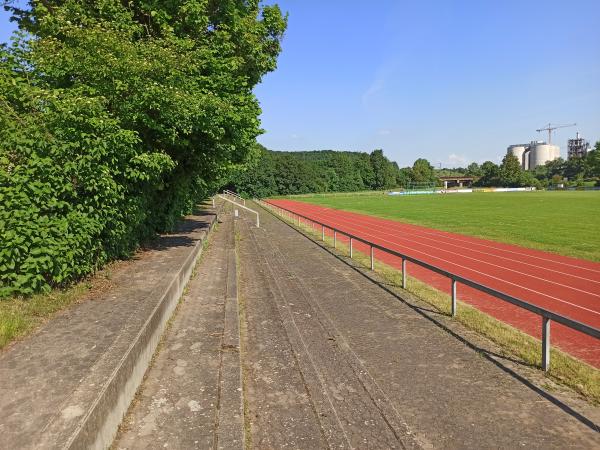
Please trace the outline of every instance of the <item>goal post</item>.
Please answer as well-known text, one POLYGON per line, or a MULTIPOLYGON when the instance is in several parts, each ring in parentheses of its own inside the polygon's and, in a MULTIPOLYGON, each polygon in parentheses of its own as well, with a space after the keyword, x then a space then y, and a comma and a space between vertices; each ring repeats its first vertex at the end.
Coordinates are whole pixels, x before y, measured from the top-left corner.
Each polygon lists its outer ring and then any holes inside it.
POLYGON ((422 194, 435 193, 436 189, 436 182, 409 182, 406 187, 405 191, 408 195, 415 194, 422 194))

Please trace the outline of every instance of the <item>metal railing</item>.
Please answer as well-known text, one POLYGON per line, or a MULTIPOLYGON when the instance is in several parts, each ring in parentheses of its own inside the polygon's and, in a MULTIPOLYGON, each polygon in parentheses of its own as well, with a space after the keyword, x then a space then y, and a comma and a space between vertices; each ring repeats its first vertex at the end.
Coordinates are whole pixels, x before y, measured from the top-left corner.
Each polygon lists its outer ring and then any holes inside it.
MULTIPOLYGON (((250 212, 255 214, 256 216, 256 227, 260 229, 260 222, 259 213, 256 211, 232 200, 220 194, 217 194, 216 196, 239 207, 250 212)), ((236 217, 237 215, 237 209, 236 211, 236 217)))
POLYGON ((245 207, 246 203, 246 200, 238 194, 233 191, 225 189, 224 188, 223 193, 224 195, 228 195, 233 197, 240 201, 245 207))
POLYGON ((551 311, 474 281, 452 272, 445 270, 413 257, 375 243, 363 238, 318 221, 312 218, 279 206, 256 200, 259 205, 288 217, 299 225, 301 219, 321 226, 321 238, 324 242, 326 229, 333 231, 334 247, 336 247, 338 233, 349 238, 349 248, 350 258, 353 258, 353 242, 358 241, 370 247, 370 269, 375 270, 375 249, 402 259, 402 288, 406 290, 407 282, 406 278, 407 274, 406 264, 407 261, 449 278, 451 282, 451 316, 455 316, 457 312, 457 283, 465 285, 541 316, 542 320, 542 370, 547 371, 550 366, 550 325, 552 320, 596 339, 600 339, 600 330, 591 326, 551 311))

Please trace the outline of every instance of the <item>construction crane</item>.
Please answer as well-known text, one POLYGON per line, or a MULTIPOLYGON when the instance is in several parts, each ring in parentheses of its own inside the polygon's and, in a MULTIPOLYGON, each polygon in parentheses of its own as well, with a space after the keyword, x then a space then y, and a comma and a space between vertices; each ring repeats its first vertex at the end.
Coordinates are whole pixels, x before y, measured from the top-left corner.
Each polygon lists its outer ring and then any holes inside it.
POLYGON ((559 125, 553 125, 549 122, 548 124, 545 128, 541 128, 536 130, 537 132, 548 131, 548 144, 551 144, 551 135, 552 131, 559 128, 570 127, 576 126, 576 123, 571 124, 559 125))

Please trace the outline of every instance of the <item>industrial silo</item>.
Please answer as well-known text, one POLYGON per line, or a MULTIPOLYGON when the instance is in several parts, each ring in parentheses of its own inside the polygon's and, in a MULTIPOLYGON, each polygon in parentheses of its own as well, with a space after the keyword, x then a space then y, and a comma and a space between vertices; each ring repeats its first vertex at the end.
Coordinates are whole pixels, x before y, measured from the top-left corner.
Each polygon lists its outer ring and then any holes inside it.
POLYGON ((524 160, 524 155, 527 149, 527 145, 518 144, 517 145, 513 145, 509 146, 507 150, 507 154, 511 154, 515 156, 521 164, 521 165, 524 169, 525 165, 524 160))
POLYGON ((530 162, 529 168, 533 169, 538 166, 543 165, 547 162, 557 159, 560 155, 560 150, 558 146, 542 143, 537 142, 533 144, 532 142, 529 162, 530 162))
POLYGON ((527 147, 525 152, 523 153, 523 157, 521 162, 521 166, 523 170, 529 170, 530 164, 531 147, 527 147))

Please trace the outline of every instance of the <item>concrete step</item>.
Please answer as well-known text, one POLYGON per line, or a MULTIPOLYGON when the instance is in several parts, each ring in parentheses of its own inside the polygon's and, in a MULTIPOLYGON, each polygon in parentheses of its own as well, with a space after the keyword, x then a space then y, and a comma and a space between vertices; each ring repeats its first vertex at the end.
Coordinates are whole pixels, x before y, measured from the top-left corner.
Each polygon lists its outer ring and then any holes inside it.
POLYGON ((165 327, 182 294, 205 240, 216 219, 215 213, 208 210, 187 218, 176 233, 162 236, 150 250, 144 252, 111 280, 115 287, 58 315, 33 334, 0 354, 0 449, 38 449, 42 448, 101 449, 110 447, 120 423, 142 379, 165 327))
POLYGON ((222 215, 222 220, 198 266, 180 305, 176 312, 144 381, 113 445, 114 449, 137 449, 160 448, 180 449, 205 448, 243 449, 245 444, 242 388, 236 258, 233 231, 233 220, 230 215, 222 215))

